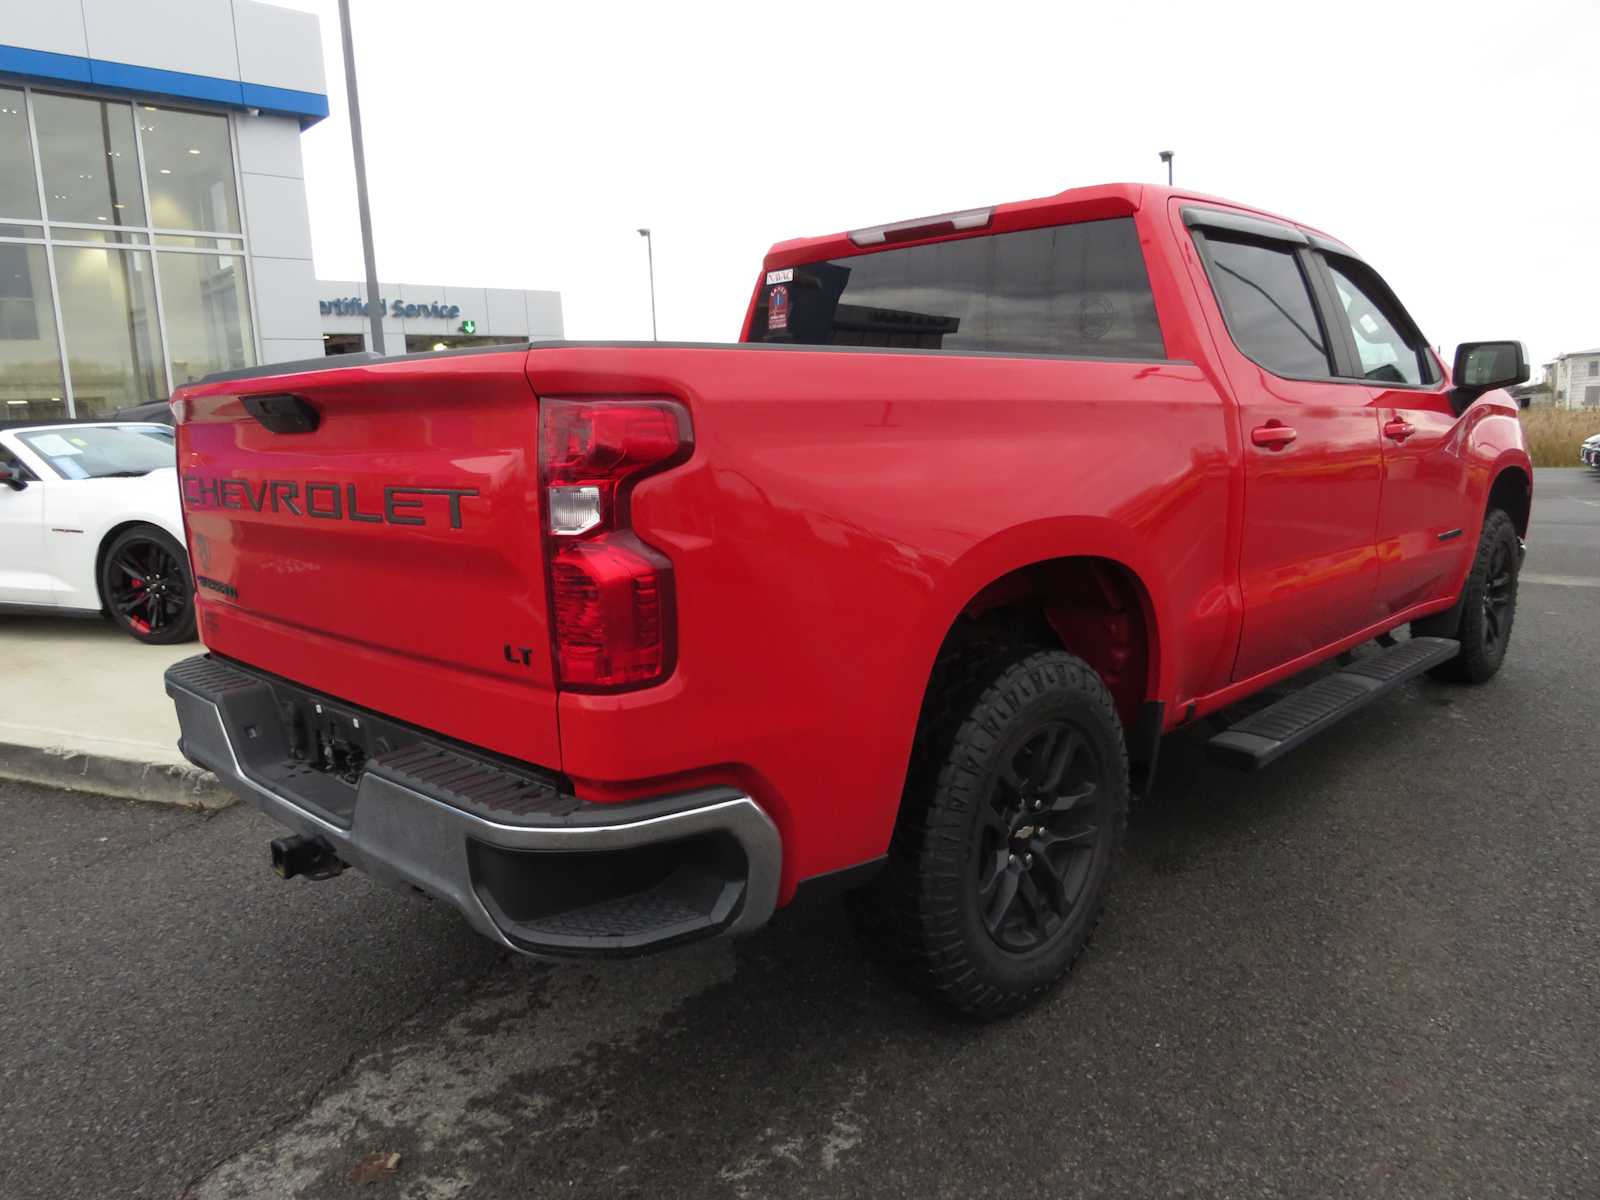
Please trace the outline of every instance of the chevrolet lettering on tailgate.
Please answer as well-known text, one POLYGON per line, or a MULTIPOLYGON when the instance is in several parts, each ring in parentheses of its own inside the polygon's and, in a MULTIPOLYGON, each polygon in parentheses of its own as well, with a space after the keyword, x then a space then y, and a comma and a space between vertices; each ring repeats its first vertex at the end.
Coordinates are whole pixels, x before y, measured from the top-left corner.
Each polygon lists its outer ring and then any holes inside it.
POLYGON ((386 486, 381 489, 381 506, 369 497, 366 511, 356 484, 266 479, 253 482, 237 478, 221 479, 188 474, 182 479, 185 504, 188 509, 221 508, 279 513, 306 518, 413 526, 436 524, 447 516, 449 529, 462 529, 462 499, 479 495, 477 488, 397 486, 386 486), (443 497, 443 503, 428 501, 430 497, 443 497))

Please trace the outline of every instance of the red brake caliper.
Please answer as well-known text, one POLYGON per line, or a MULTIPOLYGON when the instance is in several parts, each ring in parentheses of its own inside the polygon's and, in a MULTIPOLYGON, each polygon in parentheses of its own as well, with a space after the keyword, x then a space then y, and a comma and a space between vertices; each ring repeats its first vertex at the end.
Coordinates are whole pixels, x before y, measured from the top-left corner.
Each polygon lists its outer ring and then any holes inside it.
MULTIPOLYGON (((149 623, 142 618, 129 614, 129 625, 139 633, 144 634, 151 632, 149 623)), ((134 590, 141 591, 145 589, 145 581, 140 577, 131 577, 131 583, 134 590)))

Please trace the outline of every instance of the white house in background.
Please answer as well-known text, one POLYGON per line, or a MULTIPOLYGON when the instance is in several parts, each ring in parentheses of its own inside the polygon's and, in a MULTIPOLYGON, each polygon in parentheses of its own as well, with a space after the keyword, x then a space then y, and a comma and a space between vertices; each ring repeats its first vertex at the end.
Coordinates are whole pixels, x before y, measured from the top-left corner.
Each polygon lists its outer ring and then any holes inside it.
POLYGON ((1554 408, 1575 408, 1600 409, 1600 348, 1561 354, 1545 366, 1546 383, 1552 388, 1554 408))

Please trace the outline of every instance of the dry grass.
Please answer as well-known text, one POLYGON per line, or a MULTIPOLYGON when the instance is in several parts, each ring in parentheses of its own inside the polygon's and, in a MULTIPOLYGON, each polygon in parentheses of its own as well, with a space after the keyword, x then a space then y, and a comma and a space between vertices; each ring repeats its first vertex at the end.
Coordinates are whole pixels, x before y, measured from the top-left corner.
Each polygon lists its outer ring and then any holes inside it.
POLYGON ((1600 432, 1600 410, 1586 409, 1571 410, 1540 408, 1523 410, 1521 417, 1530 453, 1535 466, 1576 467, 1581 465, 1578 459, 1579 446, 1587 437, 1600 432))

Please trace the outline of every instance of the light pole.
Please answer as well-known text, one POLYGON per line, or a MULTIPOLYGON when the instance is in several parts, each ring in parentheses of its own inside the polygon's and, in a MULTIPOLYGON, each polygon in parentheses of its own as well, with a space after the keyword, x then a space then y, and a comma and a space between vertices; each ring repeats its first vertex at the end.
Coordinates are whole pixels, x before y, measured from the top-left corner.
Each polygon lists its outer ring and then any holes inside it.
POLYGON ((382 321, 383 317, 376 270, 364 158, 364 150, 348 0, 339 0, 339 7, 357 193, 359 222, 366 270, 367 311, 370 321, 372 350, 382 356, 385 350, 382 321))
POLYGON ((1174 151, 1170 150, 1163 150, 1159 152, 1159 159, 1167 166, 1168 183, 1169 187, 1173 185, 1173 165, 1174 151))
POLYGON ((652 341, 658 340, 656 321, 656 310, 653 271, 653 241, 649 227, 642 227, 637 230, 638 234, 646 240, 649 266, 650 295, 652 326, 652 341))

